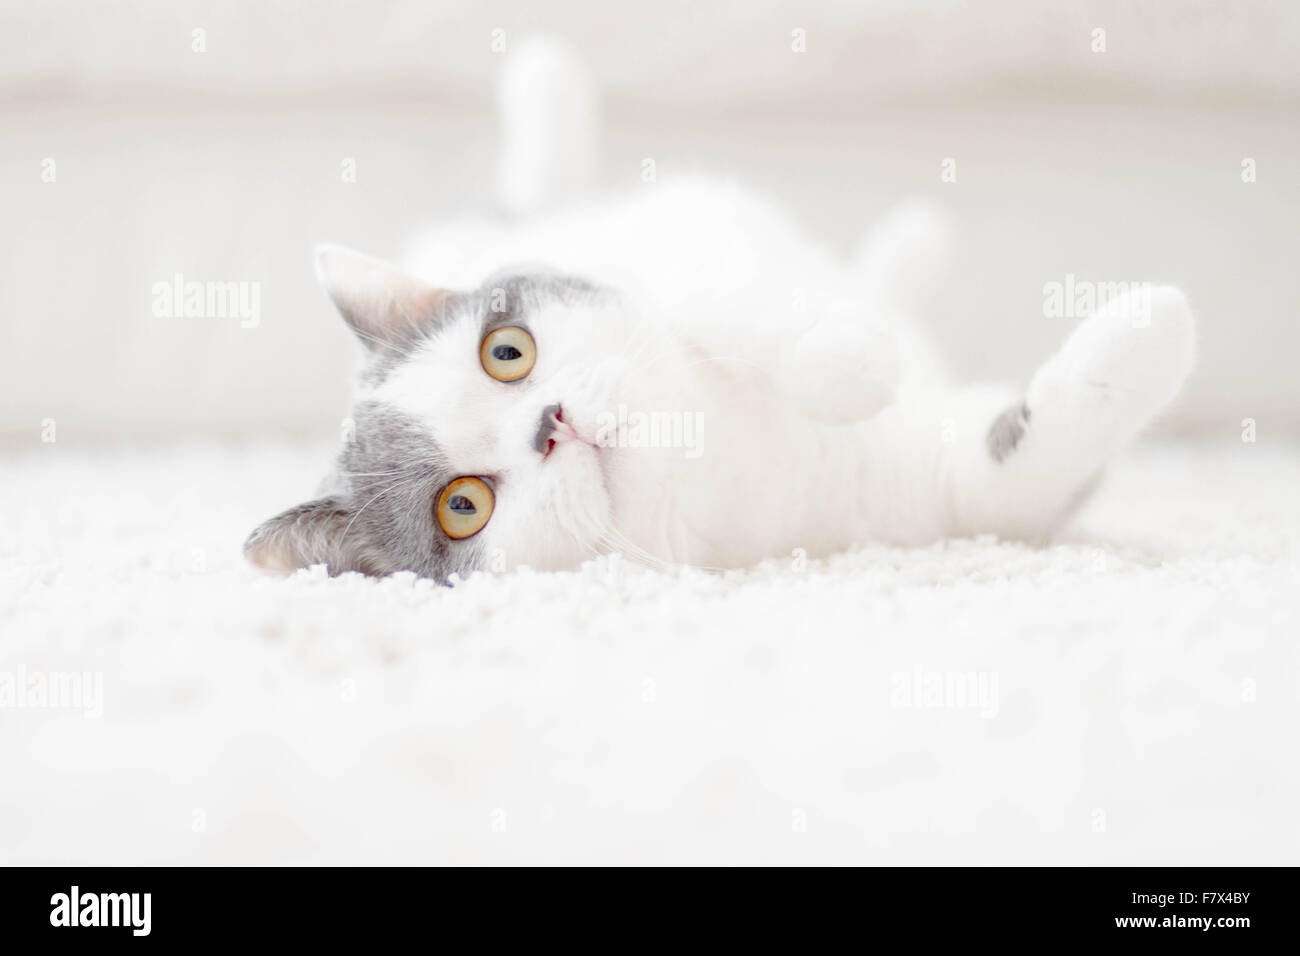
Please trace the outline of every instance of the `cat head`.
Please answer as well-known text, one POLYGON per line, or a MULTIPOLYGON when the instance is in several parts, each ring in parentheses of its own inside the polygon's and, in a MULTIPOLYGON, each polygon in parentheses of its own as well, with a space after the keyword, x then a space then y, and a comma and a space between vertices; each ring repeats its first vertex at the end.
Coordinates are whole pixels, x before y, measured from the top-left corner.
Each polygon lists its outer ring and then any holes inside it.
POLYGON ((257 566, 281 572, 323 563, 332 574, 355 570, 375 576, 405 570, 442 581, 450 574, 527 565, 539 569, 566 568, 605 550, 618 508, 625 505, 626 468, 618 449, 599 442, 600 419, 649 380, 633 364, 646 368, 645 327, 612 291, 575 277, 535 269, 501 273, 468 293, 433 288, 377 259, 332 246, 318 250, 316 273, 335 305, 365 347, 365 357, 343 446, 321 496, 271 518, 251 533, 244 554, 257 566))

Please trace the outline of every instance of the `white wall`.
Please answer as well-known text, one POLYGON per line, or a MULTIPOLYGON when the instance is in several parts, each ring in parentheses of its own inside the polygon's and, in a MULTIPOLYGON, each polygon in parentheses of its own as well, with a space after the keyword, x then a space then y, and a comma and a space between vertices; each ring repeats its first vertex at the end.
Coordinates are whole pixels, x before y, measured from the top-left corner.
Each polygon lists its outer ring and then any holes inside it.
POLYGON ((952 209, 963 235, 957 273, 934 318, 965 374, 1022 378, 1069 326, 1043 316, 1043 284, 1072 274, 1102 281, 1170 281, 1185 285, 1202 316, 1203 356, 1192 388, 1164 425, 1173 431, 1238 429, 1241 417, 1257 418, 1262 434, 1300 433, 1292 366, 1299 343, 1292 278, 1300 249, 1294 224, 1300 196, 1300 86, 1296 5, 1149 4, 1140 18, 1125 4, 1086 3, 1055 14, 1030 3, 980 13, 950 5, 667 5, 584 20, 577 4, 560 4, 544 20, 535 5, 371 4, 349 7, 131 5, 85 8, 9 2, 0 11, 0 381, 0 438, 13 444, 36 441, 43 418, 85 441, 267 432, 330 432, 344 413, 353 345, 313 284, 309 247, 325 238, 392 255, 412 230, 435 217, 490 208, 495 186, 491 29, 547 28, 571 36, 590 58, 605 95, 607 184, 638 189, 641 158, 655 157, 662 180, 680 171, 717 170, 769 190, 815 232, 845 248, 869 218, 903 195, 933 195, 952 209), (179 272, 190 278, 259 282, 262 320, 254 329, 232 320, 155 318, 151 287, 179 272), (191 24, 206 23, 208 53, 191 53, 191 24), (808 53, 789 52, 791 23, 808 30, 808 53), (1089 51, 1092 23, 1106 23, 1107 53, 1089 51), (939 182, 944 157, 957 159, 957 183, 939 182), (1256 159, 1258 182, 1241 183, 1242 158, 1256 159), (340 181, 343 158, 356 158, 357 183, 340 181), (57 181, 41 181, 44 159, 56 160, 57 181))

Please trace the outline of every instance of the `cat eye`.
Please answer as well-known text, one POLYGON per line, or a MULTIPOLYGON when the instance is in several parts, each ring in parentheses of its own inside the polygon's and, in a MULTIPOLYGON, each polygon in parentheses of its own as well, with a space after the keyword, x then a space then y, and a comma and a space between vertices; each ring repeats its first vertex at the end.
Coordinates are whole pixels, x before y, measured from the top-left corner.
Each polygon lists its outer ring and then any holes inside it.
POLYGON ((488 522, 494 510, 494 493, 491 486, 484 480, 478 477, 466 476, 452 480, 439 493, 435 506, 435 517, 442 530, 452 539, 462 539, 470 537, 480 531, 488 522))
POLYGON ((532 337, 524 328, 512 326, 495 329, 483 338, 480 348, 480 360, 485 371, 493 378, 502 382, 516 382, 527 376, 533 368, 536 358, 536 347, 532 337))

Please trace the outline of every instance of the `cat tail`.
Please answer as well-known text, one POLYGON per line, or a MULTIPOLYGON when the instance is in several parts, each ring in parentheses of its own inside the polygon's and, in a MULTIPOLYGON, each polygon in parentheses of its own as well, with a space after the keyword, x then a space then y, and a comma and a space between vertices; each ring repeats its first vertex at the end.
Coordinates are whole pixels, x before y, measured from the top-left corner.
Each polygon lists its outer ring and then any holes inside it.
POLYGON ((598 146, 598 101, 594 83, 584 61, 568 43, 556 37, 537 35, 522 38, 508 48, 498 90, 498 101, 502 148, 500 163, 500 200, 507 213, 529 215, 581 199, 590 189, 596 174, 598 146))

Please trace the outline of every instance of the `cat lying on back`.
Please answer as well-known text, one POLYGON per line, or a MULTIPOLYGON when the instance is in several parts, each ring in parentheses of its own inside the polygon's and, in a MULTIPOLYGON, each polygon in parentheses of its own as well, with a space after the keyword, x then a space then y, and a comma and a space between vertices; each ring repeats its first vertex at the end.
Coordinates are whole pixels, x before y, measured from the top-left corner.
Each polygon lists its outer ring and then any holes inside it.
MULTIPOLYGON (((908 318, 944 245, 941 225, 925 210, 901 211, 877 228, 854 267, 834 262, 768 206, 733 186, 702 182, 646 185, 637 197, 494 225, 448 227, 426 240, 420 257, 436 285, 362 254, 331 247, 318 251, 317 275, 367 354, 352 413, 355 425, 320 496, 268 520, 249 537, 245 553, 257 566, 282 571, 324 563, 331 573, 412 571, 438 580, 484 568, 567 569, 601 553, 620 552, 641 561, 731 569, 800 550, 817 557, 869 542, 918 543, 981 532, 1040 541, 1058 528, 1095 483, 1107 461, 1175 397, 1193 365, 1195 323, 1183 294, 1169 287, 1135 289, 1082 322, 1021 390, 947 384, 938 358, 908 318)), ((548 53, 516 69, 556 71, 548 53)), ((515 78, 515 87, 557 89, 515 78)))

